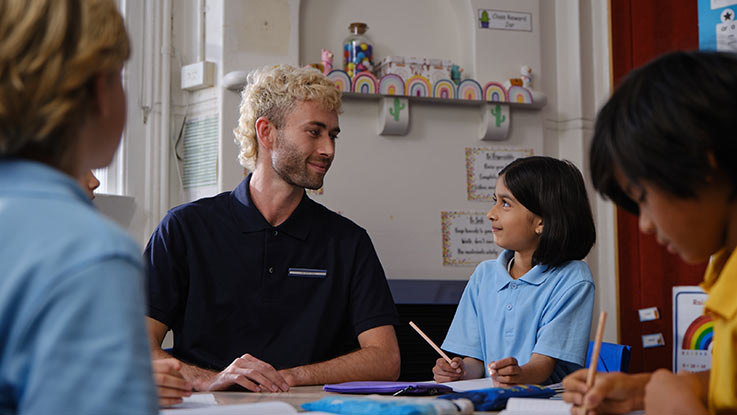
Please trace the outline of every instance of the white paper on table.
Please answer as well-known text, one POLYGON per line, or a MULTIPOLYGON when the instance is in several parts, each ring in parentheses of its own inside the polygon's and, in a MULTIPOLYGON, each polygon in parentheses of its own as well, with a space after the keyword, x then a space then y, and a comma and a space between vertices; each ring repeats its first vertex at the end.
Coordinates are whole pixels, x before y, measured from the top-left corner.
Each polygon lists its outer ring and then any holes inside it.
POLYGON ((570 403, 567 403, 560 400, 555 400, 535 398, 513 398, 508 399, 505 411, 500 412, 500 415, 510 415, 559 414, 569 414, 572 406, 570 403))
POLYGON ((296 409, 288 403, 279 401, 271 401, 269 402, 263 402, 242 404, 206 406, 183 408, 178 409, 175 407, 164 409, 160 411, 161 415, 250 415, 273 415, 292 414, 297 413, 296 409))
POLYGON ((170 406, 161 411, 162 415, 165 411, 171 409, 182 409, 199 408, 217 406, 218 404, 212 393, 195 393, 188 397, 183 397, 183 401, 182 403, 170 406))
POLYGON ((442 383, 442 384, 450 387, 456 392, 463 392, 472 390, 485 389, 494 387, 493 382, 490 378, 478 378, 474 379, 455 381, 442 383))

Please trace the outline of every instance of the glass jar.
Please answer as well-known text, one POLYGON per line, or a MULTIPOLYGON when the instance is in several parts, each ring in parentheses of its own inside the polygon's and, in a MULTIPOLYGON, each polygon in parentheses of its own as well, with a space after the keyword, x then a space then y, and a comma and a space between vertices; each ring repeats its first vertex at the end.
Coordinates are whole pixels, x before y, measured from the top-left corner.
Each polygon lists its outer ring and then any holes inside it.
POLYGON ((371 72, 374 66, 373 53, 373 44, 364 34, 369 27, 364 23, 358 22, 354 22, 349 25, 349 29, 351 33, 343 42, 344 69, 351 78, 359 72, 367 71, 371 72))

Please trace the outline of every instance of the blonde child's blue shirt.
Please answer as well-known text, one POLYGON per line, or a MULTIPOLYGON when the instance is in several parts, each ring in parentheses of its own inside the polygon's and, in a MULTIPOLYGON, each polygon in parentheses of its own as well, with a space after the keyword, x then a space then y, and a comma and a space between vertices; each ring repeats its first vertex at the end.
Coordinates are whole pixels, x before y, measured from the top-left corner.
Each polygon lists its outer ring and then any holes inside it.
MULTIPOLYGON (((589 267, 584 261, 570 261, 555 269, 539 264, 515 281, 509 274, 506 266, 515 252, 506 250, 497 259, 485 261, 478 265, 467 284, 444 342, 442 348, 453 353, 483 361, 485 366, 494 361, 511 356, 516 358, 520 366, 529 362, 532 352, 559 360, 559 365, 568 366, 567 373, 584 365, 588 345, 594 299, 594 283, 589 267)), ((556 382, 560 380, 556 378, 550 381, 556 382)))
POLYGON ((142 262, 137 244, 122 230, 98 213, 85 193, 72 178, 43 164, 27 161, 0 158, 0 268, 0 410, 0 414, 153 414, 158 412, 145 325, 145 304, 142 262))

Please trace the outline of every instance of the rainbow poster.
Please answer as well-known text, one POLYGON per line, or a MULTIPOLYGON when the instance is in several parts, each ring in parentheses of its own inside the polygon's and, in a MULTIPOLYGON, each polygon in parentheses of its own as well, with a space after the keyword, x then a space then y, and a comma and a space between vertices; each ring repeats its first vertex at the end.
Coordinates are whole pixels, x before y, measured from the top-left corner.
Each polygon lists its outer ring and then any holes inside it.
POLYGON ((478 82, 472 79, 465 79, 459 83, 458 88, 458 93, 457 95, 459 99, 472 100, 482 100, 483 94, 482 88, 478 82))
POLYGON ((451 80, 445 79, 441 79, 434 83, 433 90, 433 97, 437 98, 454 99, 456 92, 456 86, 451 80))
POLYGON ((334 69, 326 76, 330 79, 335 83, 339 90, 343 92, 351 92, 352 88, 351 78, 345 71, 338 69, 334 69))
POLYGON ((713 332, 713 322, 711 316, 704 314, 704 306, 707 296, 699 286, 683 286, 681 287, 673 287, 673 368, 674 372, 684 371, 695 372, 711 369, 711 363, 713 332))
POLYGON ((405 95, 405 84, 401 76, 394 74, 387 74, 382 77, 379 82, 379 93, 383 95, 396 95, 401 96, 405 95))
POLYGON ((421 75, 413 75, 406 81, 405 88, 405 93, 407 96, 420 97, 432 97, 432 87, 429 80, 425 77, 421 75))
POLYGON ((682 349, 687 350, 709 350, 713 337, 713 327, 714 325, 712 317, 708 315, 701 315, 690 324, 684 334, 682 345, 682 349))
POLYGON ((483 89, 484 100, 488 101, 495 102, 505 102, 508 100, 507 96, 507 92, 503 85, 497 82, 487 82, 483 89))
POLYGON ((367 94, 376 94, 378 89, 378 82, 375 76, 369 72, 360 72, 353 77, 352 84, 352 92, 367 94))

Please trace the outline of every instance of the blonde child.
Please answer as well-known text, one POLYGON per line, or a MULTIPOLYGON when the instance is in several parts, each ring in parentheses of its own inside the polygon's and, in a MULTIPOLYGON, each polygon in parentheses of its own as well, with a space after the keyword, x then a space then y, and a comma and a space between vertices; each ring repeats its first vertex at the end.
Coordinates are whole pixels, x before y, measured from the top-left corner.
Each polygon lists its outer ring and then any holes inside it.
MULTIPOLYGON (((125 97, 120 72, 129 55, 129 41, 121 15, 112 0, 0 0, 0 195, 0 265, 0 413, 81 414, 158 414, 158 409, 144 321, 143 268, 139 247, 126 233, 97 213, 78 181, 86 172, 109 164, 119 143, 125 119, 125 97)), ((177 377, 176 369, 160 362, 157 377, 177 377)))

